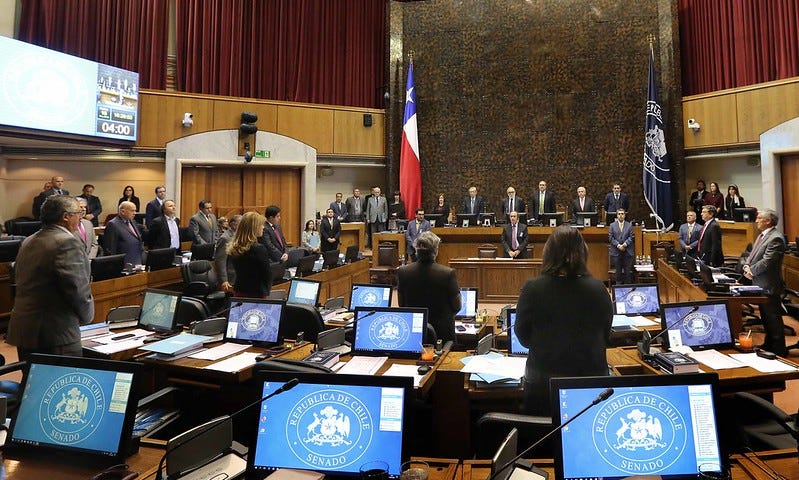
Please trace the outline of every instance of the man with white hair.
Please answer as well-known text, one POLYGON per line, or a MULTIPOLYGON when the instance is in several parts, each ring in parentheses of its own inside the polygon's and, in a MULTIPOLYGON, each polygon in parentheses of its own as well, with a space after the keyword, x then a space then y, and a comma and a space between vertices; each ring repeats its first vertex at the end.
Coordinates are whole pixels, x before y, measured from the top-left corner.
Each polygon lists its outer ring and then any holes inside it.
POLYGON ((134 219, 136 212, 135 203, 124 201, 118 206, 118 215, 108 222, 105 229, 102 242, 105 252, 110 255, 125 253, 125 263, 133 265, 142 265, 143 249, 142 233, 134 219))

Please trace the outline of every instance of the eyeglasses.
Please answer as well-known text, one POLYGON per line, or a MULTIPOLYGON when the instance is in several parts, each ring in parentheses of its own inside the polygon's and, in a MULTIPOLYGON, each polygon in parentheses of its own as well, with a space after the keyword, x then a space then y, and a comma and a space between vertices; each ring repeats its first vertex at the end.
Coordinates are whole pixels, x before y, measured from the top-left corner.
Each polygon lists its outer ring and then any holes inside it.
POLYGON ((71 215, 75 215, 84 216, 85 212, 82 210, 78 211, 66 211, 67 214, 71 215))

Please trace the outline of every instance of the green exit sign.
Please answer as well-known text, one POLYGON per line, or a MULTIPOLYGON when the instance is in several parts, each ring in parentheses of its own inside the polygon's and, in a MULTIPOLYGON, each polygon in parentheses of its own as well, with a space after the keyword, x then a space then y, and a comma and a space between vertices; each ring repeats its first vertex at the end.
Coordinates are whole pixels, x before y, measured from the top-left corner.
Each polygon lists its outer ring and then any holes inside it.
POLYGON ((267 150, 256 150, 255 155, 255 157, 260 158, 270 158, 271 156, 271 151, 267 150))

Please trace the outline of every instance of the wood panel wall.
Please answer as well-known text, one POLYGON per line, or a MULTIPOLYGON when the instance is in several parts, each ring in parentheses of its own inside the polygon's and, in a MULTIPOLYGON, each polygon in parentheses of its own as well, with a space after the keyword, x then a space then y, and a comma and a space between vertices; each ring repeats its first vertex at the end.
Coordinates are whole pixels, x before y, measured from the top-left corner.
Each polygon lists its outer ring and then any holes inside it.
POLYGON ((792 241, 799 236, 799 155, 788 155, 780 157, 782 189, 783 213, 784 218, 780 220, 783 231, 788 237, 792 241))

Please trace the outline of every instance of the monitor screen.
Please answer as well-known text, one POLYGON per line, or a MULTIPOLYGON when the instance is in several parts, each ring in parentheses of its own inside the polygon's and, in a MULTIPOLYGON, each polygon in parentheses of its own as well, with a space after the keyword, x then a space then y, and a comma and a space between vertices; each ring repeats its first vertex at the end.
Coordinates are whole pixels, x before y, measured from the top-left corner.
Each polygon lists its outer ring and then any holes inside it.
POLYGON ((741 208, 733 208, 733 220, 737 222, 755 222, 757 215, 757 208, 751 207, 745 207, 741 208))
POLYGON ((392 289, 391 285, 363 284, 353 284, 352 287, 349 305, 349 309, 354 310, 358 307, 391 307, 392 289))
POLYGON ((154 271, 169 268, 174 266, 176 250, 172 248, 163 248, 161 249, 152 249, 147 252, 146 261, 145 265, 149 271, 154 271))
POLYGON ((346 248, 345 259, 345 263, 351 263, 358 260, 359 250, 359 245, 351 245, 346 248))
POLYGON ((494 213, 487 212, 479 214, 478 223, 482 226, 486 226, 490 227, 495 226, 496 222, 496 217, 494 213))
POLYGON ((33 354, 26 368, 22 384, 23 395, 21 399, 18 412, 11 428, 10 444, 27 449, 46 448, 107 458, 109 460, 123 460, 130 452, 130 444, 138 400, 135 385, 142 366, 134 362, 124 362, 78 357, 33 354))
POLYGON ((660 311, 658 288, 657 284, 638 284, 634 285, 612 285, 612 293, 614 300, 616 314, 625 315, 658 315, 660 311))
POLYGON ((279 335, 280 327, 283 311, 284 302, 277 300, 263 300, 247 299, 234 304, 228 312, 228 322, 225 335, 225 341, 248 343, 259 345, 274 345, 282 341, 279 335))
POLYGON ((411 377, 368 376, 262 371, 255 375, 256 385, 263 385, 259 395, 265 396, 274 392, 292 378, 297 378, 300 384, 261 404, 255 437, 248 458, 248 478, 262 478, 280 468, 311 470, 327 474, 358 477, 361 465, 378 460, 388 463, 391 478, 399 478, 401 464, 409 459, 406 453, 407 439, 403 436, 404 426, 410 425, 411 401, 413 397, 413 383, 411 377))
POLYGON ((321 285, 320 281, 304 279, 291 279, 287 300, 288 303, 302 303, 315 307, 318 303, 321 285))
POLYGON ((107 256, 97 257, 90 260, 91 277, 92 281, 101 281, 119 277, 122 276, 125 263, 125 254, 119 254, 107 256))
POLYGON ((424 336, 427 326, 427 308, 374 308, 360 307, 355 310, 354 339, 353 349, 354 354, 379 355, 413 358, 421 355, 424 336))
POLYGON ((478 221, 478 213, 470 214, 464 213, 460 213, 456 215, 456 226, 463 227, 476 226, 478 221))
POLYGON ((181 293, 162 290, 150 289, 145 291, 139 319, 139 327, 147 330, 167 332, 175 330, 177 314, 181 299, 181 293))
POLYGON ((443 227, 446 222, 446 218, 444 214, 425 213, 425 220, 429 221, 432 227, 443 227))
POLYGON ((717 428, 716 399, 718 378, 715 374, 698 374, 622 376, 568 378, 552 378, 551 383, 551 404, 554 410, 553 418, 565 422, 590 404, 608 387, 614 390, 610 398, 593 407, 560 431, 558 442, 561 448, 555 448, 555 477, 566 480, 587 478, 620 479, 637 475, 655 476, 664 480, 695 479, 700 469, 720 472, 727 457, 720 444, 717 428))
POLYGON ((555 212, 553 213, 544 213, 540 215, 540 220, 544 226, 557 226, 562 224, 564 220, 564 212, 555 212))
POLYGON ((460 288, 461 302, 461 309, 456 313, 456 318, 474 318, 477 316, 478 306, 478 292, 477 288, 460 288))
POLYGON ((599 216, 598 212, 594 211, 584 211, 582 212, 576 212, 575 215, 576 221, 576 225, 589 227, 596 226, 598 222, 599 216))
POLYGON ((326 251, 322 253, 323 269, 330 269, 334 268, 338 266, 339 258, 339 249, 332 250, 326 251))
POLYGON ((307 255, 299 259, 297 264, 296 271, 296 276, 301 277, 309 275, 313 273, 315 264, 319 257, 316 255, 307 255))
POLYGON ((509 349, 509 355, 526 356, 528 353, 528 349, 521 344, 518 337, 515 332, 516 312, 518 311, 515 308, 507 310, 508 318, 508 327, 509 349))
POLYGON ((718 349, 731 348, 735 345, 729 319, 728 305, 726 300, 721 300, 667 304, 661 305, 661 328, 669 330, 663 337, 665 345, 672 347, 686 345, 694 349, 718 349))

